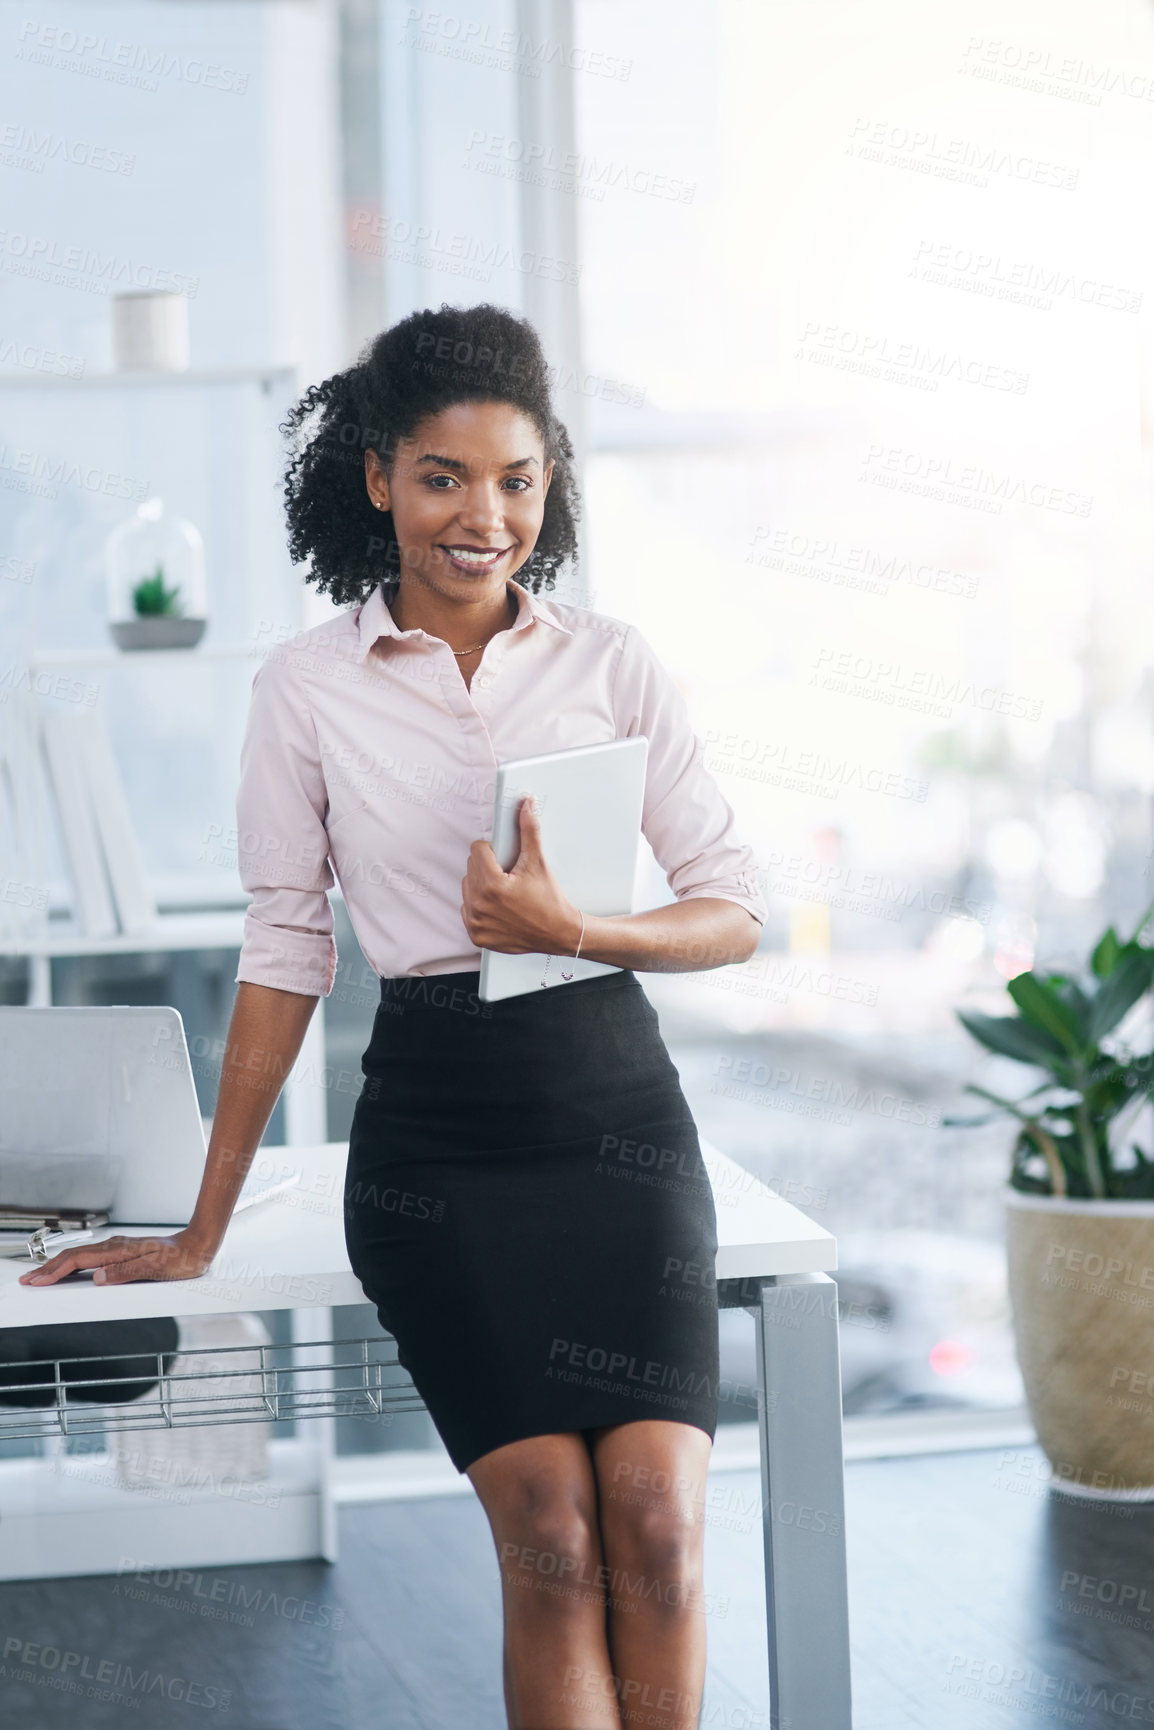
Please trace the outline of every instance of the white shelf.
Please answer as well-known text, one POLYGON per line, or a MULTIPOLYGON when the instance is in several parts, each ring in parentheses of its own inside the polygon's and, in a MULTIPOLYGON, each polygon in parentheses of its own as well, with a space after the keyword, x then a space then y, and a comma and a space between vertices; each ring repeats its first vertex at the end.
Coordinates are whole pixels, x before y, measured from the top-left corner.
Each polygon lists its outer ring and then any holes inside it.
POLYGON ((0 939, 0 950, 8 958, 23 957, 44 958, 185 951, 189 950, 239 947, 242 942, 245 910, 236 909, 226 912, 206 912, 159 914, 156 923, 146 934, 119 933, 101 937, 89 936, 73 929, 31 937, 11 937, 0 939))
POLYGON ((113 646, 94 648, 65 648, 38 652, 30 658, 31 667, 108 666, 137 662, 152 664, 162 661, 167 664, 196 661, 208 662, 260 657, 263 651, 252 643, 226 643, 218 645, 124 651, 113 646))
POLYGON ((161 386, 232 385, 275 381, 291 386, 295 384, 296 370, 293 366, 273 364, 261 367, 190 369, 183 371, 117 371, 85 373, 76 377, 27 373, 0 373, 0 389, 46 389, 143 388, 161 386))
POLYGON ((25 1580, 111 1574, 123 1569, 126 1556, 142 1569, 147 1565, 190 1569, 324 1557, 335 1560, 326 1455, 318 1440, 276 1439, 268 1442, 269 1476, 251 1481, 224 1479, 218 1487, 198 1489, 196 1466, 188 1468, 191 1483, 181 1485, 178 1461, 172 1479, 133 1490, 120 1487, 114 1462, 106 1455, 0 1462, 0 1513, 6 1537, 0 1561, 0 1580, 25 1580))

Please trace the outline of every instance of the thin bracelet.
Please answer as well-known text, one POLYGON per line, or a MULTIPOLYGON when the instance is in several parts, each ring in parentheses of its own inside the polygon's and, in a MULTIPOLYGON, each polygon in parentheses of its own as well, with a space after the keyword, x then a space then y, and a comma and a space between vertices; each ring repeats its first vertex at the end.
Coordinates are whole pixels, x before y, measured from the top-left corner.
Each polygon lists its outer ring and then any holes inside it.
MULTIPOLYGON (((584 935, 584 914, 578 909, 581 920, 581 931, 574 960, 578 959, 584 935)), ((551 954, 546 956, 545 966, 541 982, 541 988, 547 987, 547 976, 549 963, 551 959, 551 954)), ((573 977, 573 971, 566 972, 563 968, 561 972, 562 979, 570 981, 573 977)))

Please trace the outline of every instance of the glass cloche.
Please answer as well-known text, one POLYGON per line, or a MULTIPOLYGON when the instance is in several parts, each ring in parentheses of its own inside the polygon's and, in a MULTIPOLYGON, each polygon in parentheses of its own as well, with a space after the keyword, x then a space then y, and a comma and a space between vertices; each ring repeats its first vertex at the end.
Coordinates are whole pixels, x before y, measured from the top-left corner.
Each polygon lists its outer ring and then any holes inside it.
POLYGON ((202 536, 192 523, 169 513, 159 496, 143 500, 133 515, 110 532, 106 544, 106 558, 110 633, 121 650, 192 647, 202 638, 207 624, 202 536))

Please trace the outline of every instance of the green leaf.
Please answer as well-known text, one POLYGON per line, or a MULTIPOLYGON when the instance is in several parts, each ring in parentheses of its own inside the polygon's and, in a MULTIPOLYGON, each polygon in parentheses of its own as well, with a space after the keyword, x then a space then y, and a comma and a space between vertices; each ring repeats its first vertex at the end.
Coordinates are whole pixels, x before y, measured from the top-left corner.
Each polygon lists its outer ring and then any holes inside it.
POLYGON ((1026 971, 1008 981, 1008 992, 1026 1021, 1054 1037, 1071 1056, 1077 1053, 1085 1042, 1085 1031, 1071 1007, 1059 997, 1057 990, 1034 973, 1026 971))
MULTIPOLYGON (((1142 1092, 1149 1094, 1154 1091, 1154 1071, 1148 1058, 1140 1058, 1129 1064, 1118 1066, 1116 1074, 1126 1088, 1130 1098, 1135 1098, 1142 1092)), ((1102 1078, 1110 1080, 1114 1079, 1114 1071, 1110 1076, 1102 1078)))
POLYGON ((1046 1111, 1031 1113, 1024 1111, 1022 1107, 1024 1100, 1013 1101, 998 1095, 976 1083, 968 1083, 964 1086, 963 1091, 985 1099, 996 1105, 1003 1111, 1012 1115, 1025 1124, 1032 1124, 1038 1121, 1040 1117, 1046 1115, 1046 1111))
MULTIPOLYGON (((1059 1086, 1052 1077, 1047 1077, 1021 1096, 1019 1103, 1033 1098, 1039 1094, 1059 1086)), ((1047 1106, 1042 1109, 1048 1110, 1053 1108, 1047 1106)))
POLYGON ((1137 946, 1142 934, 1154 913, 1154 901, 1152 901, 1141 916, 1132 934, 1128 946, 1137 946))
POLYGON ((1111 1193, 1116 1199, 1133 1200, 1154 1199, 1154 1163, 1148 1160, 1142 1150, 1135 1144, 1132 1149, 1137 1158, 1136 1166, 1130 1170, 1112 1173, 1111 1193))
POLYGON ((1151 981, 1152 957, 1149 951, 1128 953, 1102 982, 1093 1000, 1088 1032, 1092 1042, 1097 1042, 1115 1027, 1149 987, 1151 981))
POLYGON ((1091 966, 1095 975, 1102 978, 1107 976, 1113 971, 1121 951, 1122 945, 1113 927, 1109 927, 1100 940, 1091 955, 1091 966))
POLYGON ((1062 1060, 1066 1054, 1064 1047, 1047 1032, 1016 1017, 996 1017, 974 1011, 956 1010, 957 1017, 971 1035, 993 1052, 1023 1062, 1051 1069, 1055 1068, 1055 1059, 1062 1060))
POLYGON ((1077 981, 1067 980, 1057 985, 1057 994, 1061 1001, 1068 1006, 1075 1018, 1080 1029, 1080 1034, 1083 1045, 1087 1042, 1092 1000, 1077 981))
POLYGON ((179 584, 170 589, 164 582, 163 566, 158 566, 155 573, 137 583, 133 591, 133 600, 136 613, 141 617, 162 616, 180 616, 179 584))

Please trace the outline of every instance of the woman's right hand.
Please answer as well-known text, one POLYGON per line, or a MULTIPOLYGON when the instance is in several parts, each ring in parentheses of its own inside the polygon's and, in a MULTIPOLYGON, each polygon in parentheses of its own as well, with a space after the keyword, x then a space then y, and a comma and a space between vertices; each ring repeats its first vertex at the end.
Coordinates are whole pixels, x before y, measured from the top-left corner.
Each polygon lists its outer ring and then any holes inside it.
POLYGON ((98 1242, 79 1244, 63 1250, 43 1264, 22 1275, 19 1284, 48 1286, 79 1270, 94 1269, 94 1283, 107 1284, 194 1279, 206 1272, 219 1249, 186 1229, 169 1236, 128 1237, 118 1235, 98 1242))

